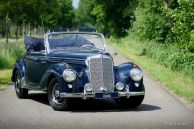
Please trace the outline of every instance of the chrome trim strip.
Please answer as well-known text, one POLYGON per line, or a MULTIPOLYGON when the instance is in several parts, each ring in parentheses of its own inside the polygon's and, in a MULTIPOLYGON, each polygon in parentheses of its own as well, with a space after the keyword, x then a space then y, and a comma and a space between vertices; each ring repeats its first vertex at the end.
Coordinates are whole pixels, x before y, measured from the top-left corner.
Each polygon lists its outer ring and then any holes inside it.
MULTIPOLYGON (((91 98, 95 98, 95 93, 91 93, 93 92, 89 93, 60 93, 60 97, 69 98, 84 98, 82 99, 91 98)), ((145 95, 145 91, 140 91, 142 92, 118 92, 118 97, 127 97, 127 98, 131 96, 136 96, 145 95)))
POLYGON ((61 59, 66 60, 67 59, 68 60, 72 60, 85 61, 86 59, 87 58, 82 59, 78 58, 74 58, 64 57, 50 57, 50 59, 59 59, 63 60, 61 59))

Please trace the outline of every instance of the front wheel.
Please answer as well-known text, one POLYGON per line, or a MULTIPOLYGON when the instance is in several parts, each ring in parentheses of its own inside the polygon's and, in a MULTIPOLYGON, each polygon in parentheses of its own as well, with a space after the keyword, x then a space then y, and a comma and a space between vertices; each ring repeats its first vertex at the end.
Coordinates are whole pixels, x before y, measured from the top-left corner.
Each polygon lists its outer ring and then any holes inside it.
POLYGON ((132 96, 129 98, 120 98, 115 100, 118 105, 122 108, 127 108, 132 109, 138 107, 142 102, 144 98, 144 95, 140 95, 142 96, 132 96))
POLYGON ((67 98, 61 98, 60 95, 59 88, 59 84, 56 78, 54 78, 50 81, 48 89, 48 98, 49 102, 53 109, 58 111, 67 110, 68 108, 68 104, 69 102, 67 98))
POLYGON ((18 70, 17 69, 15 76, 15 91, 18 98, 26 98, 28 95, 28 89, 22 88, 22 83, 21 76, 18 70))

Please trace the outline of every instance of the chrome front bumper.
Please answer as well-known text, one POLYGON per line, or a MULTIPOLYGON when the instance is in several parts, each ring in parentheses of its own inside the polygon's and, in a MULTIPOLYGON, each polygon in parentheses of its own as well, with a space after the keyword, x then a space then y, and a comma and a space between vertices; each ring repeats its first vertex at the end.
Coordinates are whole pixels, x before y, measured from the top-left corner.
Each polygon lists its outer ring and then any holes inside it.
MULTIPOLYGON (((60 97, 69 98, 81 98, 85 99, 90 98, 95 98, 95 93, 60 93, 60 97)), ((124 91, 126 92, 118 92, 118 98, 123 97, 129 98, 131 96, 138 96, 146 94, 145 93, 145 91, 137 92, 128 92, 124 91)))

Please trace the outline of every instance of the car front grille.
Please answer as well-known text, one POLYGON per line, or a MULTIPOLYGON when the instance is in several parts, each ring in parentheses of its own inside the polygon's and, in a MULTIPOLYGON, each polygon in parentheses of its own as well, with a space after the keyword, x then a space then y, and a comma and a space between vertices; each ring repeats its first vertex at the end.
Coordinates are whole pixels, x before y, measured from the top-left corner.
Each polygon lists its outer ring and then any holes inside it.
POLYGON ((93 91, 96 92, 102 92, 102 87, 107 90, 104 90, 108 92, 113 92, 114 90, 114 79, 113 66, 113 62, 111 58, 107 56, 104 56, 100 54, 98 55, 89 57, 87 60, 89 69, 90 82, 92 85, 93 91))

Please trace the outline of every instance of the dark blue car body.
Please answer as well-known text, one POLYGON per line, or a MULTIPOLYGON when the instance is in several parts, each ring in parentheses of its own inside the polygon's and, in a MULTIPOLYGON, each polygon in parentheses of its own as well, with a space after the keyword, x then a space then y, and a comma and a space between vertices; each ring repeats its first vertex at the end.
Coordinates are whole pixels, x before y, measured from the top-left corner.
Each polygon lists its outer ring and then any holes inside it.
MULTIPOLYGON (((87 58, 100 54, 104 58, 108 58, 112 59, 111 55, 107 52, 98 53, 94 51, 86 51, 82 52, 78 51, 65 51, 61 50, 57 51, 52 51, 48 53, 39 49, 35 51, 27 51, 23 58, 17 61, 14 66, 12 76, 12 81, 16 83, 16 73, 19 72, 20 76, 20 88, 31 90, 37 90, 48 91, 49 84, 53 78, 56 78, 59 84, 59 90, 61 97, 73 98, 76 97, 85 98, 108 99, 113 98, 111 99, 125 98, 129 98, 132 96, 144 96, 145 91, 142 77, 139 81, 135 81, 130 75, 130 71, 135 68, 136 69, 140 69, 135 63, 129 62, 124 63, 117 66, 113 66, 113 70, 114 90, 110 92, 111 91, 94 92, 86 93, 84 88, 87 83, 90 83, 90 79, 88 73, 88 66, 86 63, 87 58), (66 69, 70 69, 76 72, 76 78, 73 82, 68 82, 64 80, 63 73, 66 69), (125 86, 122 90, 118 90, 115 86, 117 83, 121 83, 125 86), (104 97, 100 95, 106 94, 104 97), (67 86, 70 84, 72 87, 67 86), (112 93, 116 93, 113 96, 112 93)), ((44 43, 45 39, 38 39, 39 41, 39 46, 41 46, 40 43, 44 43)), ((29 49, 31 47, 30 45, 25 49, 29 49)))

